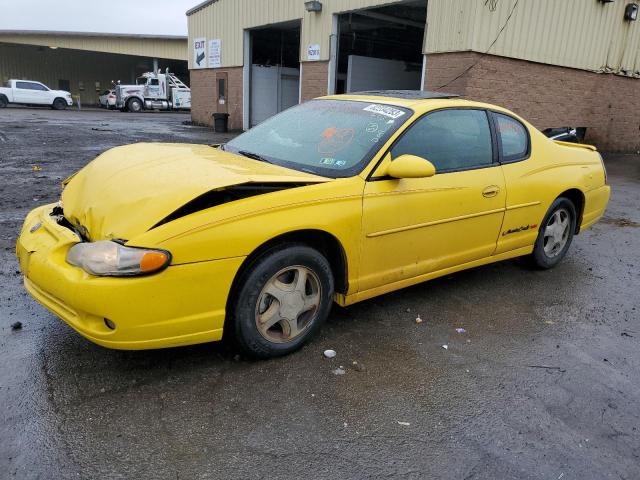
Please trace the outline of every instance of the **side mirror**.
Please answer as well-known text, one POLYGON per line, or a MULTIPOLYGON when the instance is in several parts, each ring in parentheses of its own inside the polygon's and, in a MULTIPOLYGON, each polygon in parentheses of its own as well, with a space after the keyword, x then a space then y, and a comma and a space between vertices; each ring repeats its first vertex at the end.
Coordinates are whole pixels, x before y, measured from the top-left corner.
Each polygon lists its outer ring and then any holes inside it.
POLYGON ((423 178, 435 176, 436 171, 435 167, 432 163, 425 159, 414 155, 405 154, 400 156, 394 160, 392 160, 387 170, 387 175, 397 179, 408 178, 423 178))

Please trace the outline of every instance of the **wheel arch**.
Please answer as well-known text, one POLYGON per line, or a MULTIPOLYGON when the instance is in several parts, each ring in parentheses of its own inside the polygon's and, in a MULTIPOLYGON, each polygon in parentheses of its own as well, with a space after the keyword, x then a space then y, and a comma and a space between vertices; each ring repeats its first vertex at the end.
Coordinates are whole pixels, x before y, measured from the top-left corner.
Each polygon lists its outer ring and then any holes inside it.
POLYGON ((9 99, 8 98, 5 94, 1 93, 0 94, 0 99, 4 99, 7 103, 9 103, 9 99))
POLYGON ((305 229, 288 232, 277 236, 261 244, 244 260, 233 280, 228 298, 227 305, 231 301, 237 291, 238 287, 246 273, 257 260, 270 250, 276 249, 288 244, 300 244, 308 246, 317 250, 326 257, 330 265, 334 278, 336 292, 346 293, 348 289, 347 260, 346 253, 340 241, 333 235, 323 230, 311 229, 305 229))
POLYGON ((557 198, 563 197, 569 199, 573 203, 576 210, 576 227, 575 234, 579 234, 582 222, 585 204, 585 195, 580 189, 576 188, 571 188, 561 193, 557 198))

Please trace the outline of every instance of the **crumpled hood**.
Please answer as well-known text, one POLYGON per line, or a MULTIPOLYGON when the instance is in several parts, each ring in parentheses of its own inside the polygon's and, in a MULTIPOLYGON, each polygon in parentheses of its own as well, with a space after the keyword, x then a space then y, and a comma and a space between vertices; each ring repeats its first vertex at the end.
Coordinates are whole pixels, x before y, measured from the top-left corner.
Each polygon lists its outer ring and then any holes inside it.
POLYGON ((330 179, 253 160, 205 145, 142 143, 112 149, 101 155, 73 176, 63 191, 62 200, 65 217, 92 240, 107 239, 121 239, 128 240, 147 231, 176 210, 197 197, 213 190, 246 183, 322 183, 330 179))

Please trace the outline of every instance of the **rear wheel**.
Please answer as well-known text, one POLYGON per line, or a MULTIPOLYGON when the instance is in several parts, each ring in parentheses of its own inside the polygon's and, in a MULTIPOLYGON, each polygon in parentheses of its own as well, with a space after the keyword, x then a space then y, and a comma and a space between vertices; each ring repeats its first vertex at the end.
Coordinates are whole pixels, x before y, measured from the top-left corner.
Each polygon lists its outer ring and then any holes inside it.
POLYGON ((331 268, 326 258, 316 250, 302 245, 291 245, 268 252, 251 265, 240 281, 237 294, 233 298, 234 304, 229 307, 230 316, 228 325, 232 330, 239 346, 250 356, 264 359, 288 354, 298 349, 313 337, 327 317, 332 304, 334 284, 331 268))
POLYGON ((8 104, 7 98, 3 96, 0 96, 0 108, 6 108, 8 104))
POLYGON ((540 226, 539 233, 535 243, 534 250, 530 258, 535 266, 544 269, 548 269, 554 267, 564 258, 571 244, 576 228, 576 223, 577 219, 575 205, 568 199, 560 196, 552 205, 540 226))
POLYGON ((67 108, 67 103, 64 99, 60 98, 56 98, 53 103, 52 108, 56 110, 63 110, 67 108))
POLYGON ((142 107, 143 107, 142 103, 139 99, 135 98, 128 100, 127 107, 128 111, 135 113, 138 113, 142 111, 142 107))

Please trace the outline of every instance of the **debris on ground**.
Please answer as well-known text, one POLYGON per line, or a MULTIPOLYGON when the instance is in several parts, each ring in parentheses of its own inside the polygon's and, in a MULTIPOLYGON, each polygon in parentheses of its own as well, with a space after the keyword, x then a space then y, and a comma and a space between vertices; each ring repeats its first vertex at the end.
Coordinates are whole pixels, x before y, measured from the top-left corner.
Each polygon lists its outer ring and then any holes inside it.
POLYGON ((544 323, 549 325, 553 325, 554 323, 554 322, 550 320, 546 320, 544 323))
POLYGON ((456 328, 455 331, 460 334, 466 333, 466 330, 463 328, 456 328))
POLYGON ((448 350, 448 346, 449 345, 445 344, 441 346, 443 347, 442 348, 446 350, 448 350))
POLYGON ((19 330, 22 329, 23 325, 21 322, 17 321, 11 325, 11 329, 15 331, 15 330, 19 330))
POLYGON ((33 165, 31 169, 33 172, 37 172, 42 170, 42 168, 41 167, 37 165, 33 165))
POLYGON ((560 367, 555 366, 539 365, 527 365, 527 367, 532 368, 536 368, 550 370, 554 370, 558 371, 562 373, 566 372, 566 370, 560 367))
POLYGON ((409 422, 397 421, 398 424, 404 426, 410 426, 410 423, 409 422))
POLYGON ((352 364, 353 369, 359 372, 361 372, 365 371, 365 369, 364 365, 356 361, 353 361, 352 364))
POLYGON ((620 227, 632 227, 636 228, 640 227, 640 223, 631 220, 626 218, 617 218, 605 217, 600 220, 603 223, 613 225, 620 227))
POLYGON ((415 320, 416 324, 420 324, 423 323, 423 319, 422 320, 419 314, 415 320))
POLYGON ((329 349, 328 349, 323 352, 324 357, 331 359, 332 358, 336 357, 337 354, 336 351, 329 349))
POLYGON ((335 375, 344 375, 346 372, 344 368, 345 367, 339 366, 341 367, 337 368, 331 372, 335 375))

